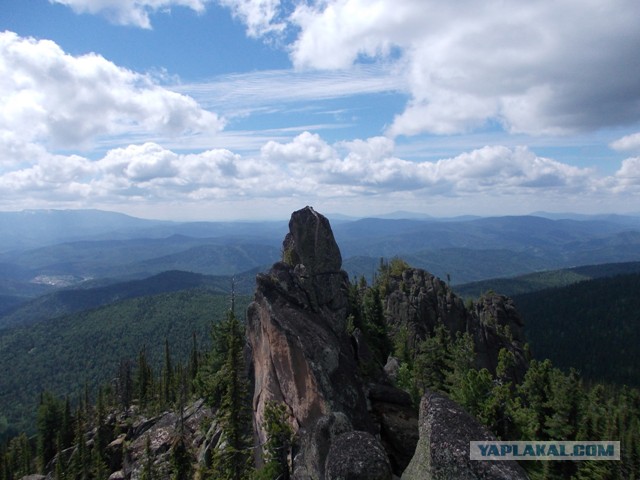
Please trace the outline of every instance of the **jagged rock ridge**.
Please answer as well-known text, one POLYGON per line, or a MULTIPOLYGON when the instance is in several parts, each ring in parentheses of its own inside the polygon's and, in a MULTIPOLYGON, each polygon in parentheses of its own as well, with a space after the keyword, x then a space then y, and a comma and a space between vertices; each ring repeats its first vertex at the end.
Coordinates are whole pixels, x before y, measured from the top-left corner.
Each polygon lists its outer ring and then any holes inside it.
POLYGON ((505 348, 513 353, 516 359, 516 365, 513 373, 514 379, 520 380, 526 370, 527 360, 524 348, 524 324, 511 299, 502 295, 491 293, 486 294, 468 309, 464 303, 442 280, 421 269, 410 268, 403 271, 401 275, 389 276, 385 301, 386 320, 395 332, 402 327, 407 328, 412 347, 432 333, 439 323, 445 325, 451 334, 469 332, 473 337, 476 355, 476 368, 486 368, 494 374, 498 361, 499 350, 505 348))

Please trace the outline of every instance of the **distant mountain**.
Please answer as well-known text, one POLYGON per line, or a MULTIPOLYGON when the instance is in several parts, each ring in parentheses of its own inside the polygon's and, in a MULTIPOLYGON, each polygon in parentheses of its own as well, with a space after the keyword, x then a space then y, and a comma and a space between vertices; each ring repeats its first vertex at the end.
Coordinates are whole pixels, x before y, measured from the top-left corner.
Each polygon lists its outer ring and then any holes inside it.
POLYGON ((93 309, 116 302, 134 298, 193 289, 202 289, 214 294, 231 295, 232 280, 237 294, 251 294, 255 287, 255 272, 248 272, 235 277, 209 276, 189 272, 175 271, 169 271, 144 279, 92 287, 88 284, 81 287, 61 289, 52 293, 46 294, 20 305, 15 305, 13 310, 0 315, 0 329, 18 326, 25 326, 62 316, 93 309))
POLYGON ((91 238, 101 235, 166 225, 172 223, 152 220, 144 220, 118 213, 95 210, 27 210, 19 212, 0 212, 0 252, 15 249, 33 248, 40 246, 91 238))
POLYGON ((587 379, 607 383, 640 386, 640 371, 637 367, 640 353, 640 273, 630 274, 584 281, 560 288, 544 290, 512 297, 524 320, 526 337, 536 358, 550 358, 555 365, 564 369, 575 368, 587 379))
MULTIPOLYGON (((0 214, 0 247, 7 237, 15 244, 23 233, 25 239, 18 248, 0 255, 0 313, 37 294, 93 279, 133 280, 143 278, 169 270, 181 270, 210 275, 232 275, 270 265, 281 256, 281 240, 286 230, 286 222, 158 222, 98 211, 36 211, 0 214), (35 241, 41 244, 38 248, 29 248, 35 241), (14 229, 8 219, 17 222, 14 229), (75 241, 61 241, 68 236, 75 241)), ((333 225, 334 234, 341 249, 346 270, 352 275, 370 278, 381 258, 400 256, 416 267, 423 268, 456 285, 490 278, 510 276, 589 264, 640 261, 640 219, 629 216, 603 216, 553 219, 536 216, 508 216, 504 217, 438 219, 434 218, 387 218, 343 219, 333 225)), ((409 212, 398 212, 397 216, 408 216, 409 212)))
POLYGON ((125 240, 84 241, 60 244, 17 253, 0 255, 0 261, 4 260, 4 274, 8 277, 14 276, 21 280, 32 280, 38 276, 57 276, 74 275, 84 279, 111 276, 125 277, 132 276, 142 277, 168 270, 180 269, 209 274, 222 275, 238 273, 259 266, 272 263, 280 254, 280 248, 264 243, 251 244, 241 238, 198 238, 179 235, 173 235, 166 238, 153 239, 147 238, 125 240))
POLYGON ((588 280, 632 273, 640 273, 640 262, 624 262, 582 266, 565 269, 544 271, 507 278, 496 278, 453 286, 453 290, 462 297, 475 298, 490 290, 509 296, 520 295, 550 288, 561 287, 588 280))
POLYGON ((265 221, 261 222, 177 222, 141 219, 118 213, 96 210, 27 210, 20 212, 0 212, 0 252, 20 251, 63 243, 75 242, 83 240, 126 240, 144 238, 156 239, 169 237, 173 235, 181 235, 200 238, 205 237, 217 237, 253 239, 259 239, 261 243, 277 243, 286 227, 286 222, 265 221))

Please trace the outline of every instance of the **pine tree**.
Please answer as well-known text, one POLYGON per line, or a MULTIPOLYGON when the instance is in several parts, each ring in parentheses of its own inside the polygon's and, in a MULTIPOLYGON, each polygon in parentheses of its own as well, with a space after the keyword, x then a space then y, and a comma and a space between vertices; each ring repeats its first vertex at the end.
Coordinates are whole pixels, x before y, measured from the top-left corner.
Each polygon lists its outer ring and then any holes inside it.
POLYGON ((223 430, 224 440, 221 447, 214 453, 212 461, 212 471, 216 478, 228 480, 240 480, 248 477, 250 470, 250 440, 249 436, 251 415, 248 405, 248 388, 243 354, 244 336, 242 326, 231 309, 226 320, 227 344, 226 359, 215 379, 218 389, 221 393, 220 405, 217 414, 223 430))
POLYGON ((162 379, 163 393, 163 402, 165 406, 173 402, 173 392, 172 388, 173 380, 173 370, 169 346, 168 339, 165 338, 164 359, 164 363, 162 379))
POLYGON ((197 376, 199 368, 199 354, 197 344, 197 339, 196 334, 194 331, 192 334, 192 347, 189 364, 189 384, 192 389, 193 387, 193 383, 197 376))
POLYGON ((156 477, 156 472, 154 466, 154 456, 151 447, 151 443, 150 436, 151 435, 147 434, 145 440, 145 448, 143 468, 140 478, 142 480, 154 480, 156 477))
POLYGON ((58 436, 61 430, 63 419, 63 408, 60 401, 50 392, 43 392, 37 414, 37 450, 39 461, 39 467, 42 472, 47 465, 54 457, 57 452, 56 448, 58 436))
POLYGON ((363 296, 362 305, 362 316, 363 332, 368 344, 372 351, 376 362, 381 365, 385 364, 388 356, 391 352, 392 348, 387 329, 387 323, 385 318, 381 295, 381 287, 377 285, 368 289, 363 296))
POLYGON ((450 348, 451 339, 448 331, 444 325, 441 323, 436 326, 432 335, 420 343, 414 365, 414 377, 421 396, 426 388, 446 393, 447 391, 447 374, 452 363, 450 348))
POLYGON ((76 417, 75 424, 76 430, 75 437, 76 451, 71 459, 68 475, 72 478, 79 480, 87 480, 90 478, 91 462, 90 453, 87 447, 85 435, 86 427, 86 420, 85 413, 86 409, 81 402, 76 412, 76 417))
POLYGON ((127 410, 131 404, 133 397, 133 386, 131 362, 127 359, 122 359, 119 365, 118 374, 116 382, 116 394, 120 405, 123 409, 127 410))
POLYGON ((71 447, 73 443, 74 435, 74 419, 71 411, 71 407, 68 395, 65 399, 62 422, 61 429, 61 448, 64 449, 71 447))
POLYGON ((141 408, 146 408, 150 400, 153 374, 152 373, 151 367, 148 362, 146 354, 146 347, 144 346, 139 352, 137 378, 136 379, 138 398, 141 408))
POLYGON ((288 458, 293 446, 293 430, 288 421, 288 415, 285 405, 272 402, 268 402, 264 411, 264 422, 263 427, 266 433, 267 440, 264 446, 264 466, 257 475, 257 479, 272 480, 270 479, 289 480, 290 476, 290 471, 288 458))

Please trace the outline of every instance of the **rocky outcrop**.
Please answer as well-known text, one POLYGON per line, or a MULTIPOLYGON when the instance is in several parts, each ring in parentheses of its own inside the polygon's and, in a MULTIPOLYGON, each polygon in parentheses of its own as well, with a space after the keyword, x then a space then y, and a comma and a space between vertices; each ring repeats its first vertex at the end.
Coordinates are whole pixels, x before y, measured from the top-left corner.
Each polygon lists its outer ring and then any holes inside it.
MULTIPOLYGON (((136 406, 108 415, 104 429, 110 433, 121 432, 115 439, 111 434, 107 438, 108 444, 104 451, 105 467, 109 473, 109 480, 123 479, 134 480, 141 478, 144 466, 151 461, 154 478, 167 480, 171 475, 171 454, 176 441, 179 437, 183 438, 188 449, 197 460, 199 465, 205 465, 205 456, 211 448, 215 448, 219 433, 213 413, 203 400, 199 399, 185 407, 182 411, 166 411, 150 418, 140 414, 136 406), (208 432, 203 432, 202 425, 211 424, 208 432)), ((70 468, 72 459, 78 454, 78 450, 74 447, 66 450, 54 458, 46 471, 55 472, 55 463, 59 461, 63 462, 63 470, 70 468)), ((92 429, 85 434, 87 450, 94 449, 96 429, 92 429)), ((47 478, 53 478, 51 472, 47 478)))
POLYGON ((406 469, 414 453, 418 440, 418 413, 413 405, 409 394, 390 385, 370 384, 368 394, 372 416, 376 422, 382 443, 388 455, 393 472, 399 475, 406 469))
POLYGON ((257 277, 257 288, 254 301, 248 309, 247 328, 253 359, 255 429, 261 442, 265 440, 263 425, 265 405, 270 401, 284 403, 289 411, 291 423, 297 433, 300 447, 294 458, 294 473, 297 478, 324 478, 325 458, 336 434, 345 429, 371 432, 375 429, 368 412, 364 386, 360 376, 351 341, 346 331, 346 318, 348 303, 348 276, 341 268, 341 257, 328 220, 309 207, 292 214, 287 235, 283 245, 283 261, 275 264, 269 271, 257 277), (337 420, 340 427, 338 432, 330 433, 337 420), (320 439, 326 447, 318 446, 320 439))
POLYGON ((402 476, 402 480, 448 480, 452 479, 463 480, 524 480, 528 478, 522 468, 514 461, 471 461, 469 453, 470 441, 496 440, 495 436, 454 402, 443 395, 428 391, 421 399, 419 428, 420 438, 413 458, 402 476))
POLYGON ((379 441, 371 433, 358 431, 351 431, 338 436, 332 444, 327 457, 325 470, 327 480, 391 480, 392 476, 391 467, 385 451, 379 441))
POLYGON ((476 302, 465 306, 464 302, 440 279, 421 269, 408 268, 398 275, 390 275, 386 286, 385 313, 388 323, 395 332, 403 328, 407 329, 410 346, 414 347, 416 343, 430 335, 438 324, 444 324, 453 336, 458 332, 469 332, 473 337, 476 354, 476 366, 495 373, 500 349, 505 348, 513 352, 517 362, 513 372, 516 380, 521 378, 526 370, 527 359, 524 350, 523 322, 510 299, 504 296, 493 294, 487 294, 476 302))

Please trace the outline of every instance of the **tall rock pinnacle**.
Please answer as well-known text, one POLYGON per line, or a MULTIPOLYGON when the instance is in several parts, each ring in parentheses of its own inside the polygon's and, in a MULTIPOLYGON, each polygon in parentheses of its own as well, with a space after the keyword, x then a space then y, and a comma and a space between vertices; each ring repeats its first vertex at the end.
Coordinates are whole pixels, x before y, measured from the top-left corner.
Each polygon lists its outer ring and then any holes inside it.
POLYGON ((248 338, 252 349, 255 384, 253 400, 256 433, 264 441, 263 423, 265 406, 271 401, 285 404, 290 415, 290 420, 299 437, 299 450, 294 461, 294 478, 324 478, 325 461, 334 436, 353 430, 371 432, 373 428, 368 414, 365 393, 350 339, 346 331, 346 319, 348 303, 348 276, 341 268, 341 256, 328 220, 309 206, 292 214, 287 235, 283 244, 283 261, 275 264, 268 272, 257 277, 257 288, 254 301, 248 309, 248 338))

